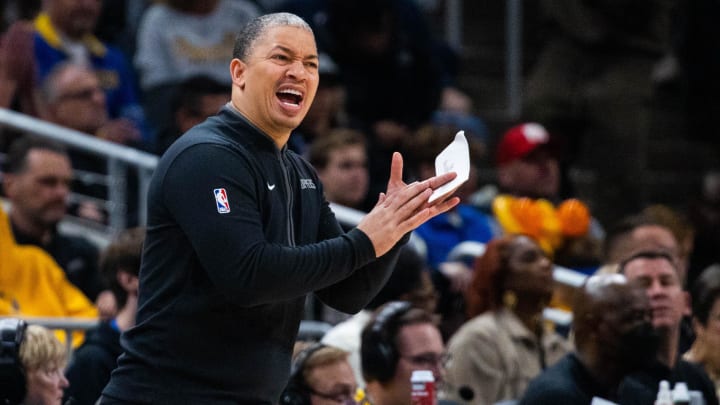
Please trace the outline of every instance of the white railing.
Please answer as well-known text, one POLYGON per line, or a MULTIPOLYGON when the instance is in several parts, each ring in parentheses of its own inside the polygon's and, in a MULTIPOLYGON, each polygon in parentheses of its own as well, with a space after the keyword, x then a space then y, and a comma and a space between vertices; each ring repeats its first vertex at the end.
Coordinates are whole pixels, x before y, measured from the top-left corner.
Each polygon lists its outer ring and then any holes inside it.
MULTIPOLYGON (((76 176, 96 177, 101 176, 98 182, 107 185, 108 199, 105 205, 108 212, 109 233, 114 234, 126 227, 128 170, 131 168, 137 172, 139 187, 137 206, 138 210, 138 222, 143 226, 146 222, 146 195, 152 173, 158 162, 157 156, 134 148, 103 140, 90 135, 7 109, 0 108, 0 127, 5 127, 62 143, 69 148, 79 150, 106 159, 107 174, 85 173, 75 173, 76 176)), ((91 198, 85 196, 81 196, 77 198, 91 198)))

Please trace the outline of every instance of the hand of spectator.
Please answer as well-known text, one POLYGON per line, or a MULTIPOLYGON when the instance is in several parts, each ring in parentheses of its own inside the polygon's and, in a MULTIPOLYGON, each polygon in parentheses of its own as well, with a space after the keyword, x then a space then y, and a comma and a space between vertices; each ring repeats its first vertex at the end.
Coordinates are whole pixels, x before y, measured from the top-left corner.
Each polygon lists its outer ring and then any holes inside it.
POLYGON ((103 224, 107 222, 107 215, 99 205, 94 202, 90 201, 83 201, 79 203, 77 210, 77 215, 82 218, 90 220, 98 223, 103 224))
POLYGON ((110 120, 98 130, 96 136, 99 138, 125 145, 141 142, 141 132, 132 121, 124 118, 119 119, 110 120))
POLYGON ((105 320, 113 318, 117 313, 117 304, 114 294, 109 290, 103 290, 98 296, 95 303, 98 310, 99 315, 101 319, 105 320))
POLYGON ((447 278, 450 283, 449 289, 453 292, 463 293, 469 286, 472 278, 472 270, 468 266, 461 262, 444 262, 439 265, 439 271, 447 278))
POLYGON ((456 197, 451 197, 441 200, 437 200, 429 205, 428 200, 434 189, 438 188, 456 177, 454 172, 430 178, 421 182, 415 182, 408 185, 402 181, 402 175, 403 161, 400 153, 396 152, 393 155, 390 177, 386 193, 381 193, 378 203, 361 221, 357 227, 366 234, 373 244, 377 257, 384 255, 407 233, 413 230, 428 220, 455 207, 461 201, 456 197))

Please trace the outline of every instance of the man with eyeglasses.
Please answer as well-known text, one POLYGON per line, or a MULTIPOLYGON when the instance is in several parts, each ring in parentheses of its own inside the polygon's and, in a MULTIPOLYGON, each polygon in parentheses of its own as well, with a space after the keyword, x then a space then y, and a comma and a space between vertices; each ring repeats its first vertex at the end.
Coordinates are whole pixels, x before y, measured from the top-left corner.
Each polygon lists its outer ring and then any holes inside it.
POLYGON ((313 343, 301 350, 295 357, 289 382, 280 399, 280 405, 330 405, 339 404, 354 405, 363 399, 363 391, 359 391, 352 368, 348 359, 349 353, 341 349, 326 345, 322 343, 313 343))
POLYGON ((432 370, 437 385, 442 384, 442 372, 446 359, 445 347, 434 315, 424 310, 410 306, 410 302, 394 301, 380 307, 371 321, 363 330, 361 341, 361 359, 363 375, 366 382, 366 389, 369 399, 373 405, 411 405, 411 375, 414 370, 432 370))
POLYGON ((94 71, 87 67, 69 62, 61 62, 52 69, 41 84, 40 92, 42 101, 41 116, 45 120, 101 138, 125 145, 137 147, 141 146, 141 132, 137 125, 127 118, 112 118, 108 115, 107 108, 108 100, 104 91, 99 77, 94 71))

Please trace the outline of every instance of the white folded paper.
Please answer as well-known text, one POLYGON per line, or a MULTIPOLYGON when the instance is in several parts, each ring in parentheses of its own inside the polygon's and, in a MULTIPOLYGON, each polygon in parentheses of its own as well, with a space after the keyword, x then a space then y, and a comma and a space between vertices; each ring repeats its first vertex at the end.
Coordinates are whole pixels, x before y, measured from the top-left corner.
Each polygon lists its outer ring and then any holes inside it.
POLYGON ((436 175, 440 175, 451 172, 456 172, 457 176, 454 180, 434 190, 428 201, 430 203, 455 191, 461 185, 468 180, 470 168, 470 160, 468 143, 463 131, 459 131, 456 135, 454 139, 443 151, 439 153, 435 160, 435 165, 436 175))

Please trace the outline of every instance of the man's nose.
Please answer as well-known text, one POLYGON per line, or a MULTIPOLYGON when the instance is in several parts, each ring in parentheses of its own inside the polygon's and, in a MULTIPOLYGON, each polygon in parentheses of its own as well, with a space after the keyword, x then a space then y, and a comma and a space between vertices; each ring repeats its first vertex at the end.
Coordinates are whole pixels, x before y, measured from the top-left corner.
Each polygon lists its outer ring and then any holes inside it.
POLYGON ((298 80, 304 80, 309 73, 305 64, 302 60, 295 60, 289 67, 287 73, 290 76, 298 80))

